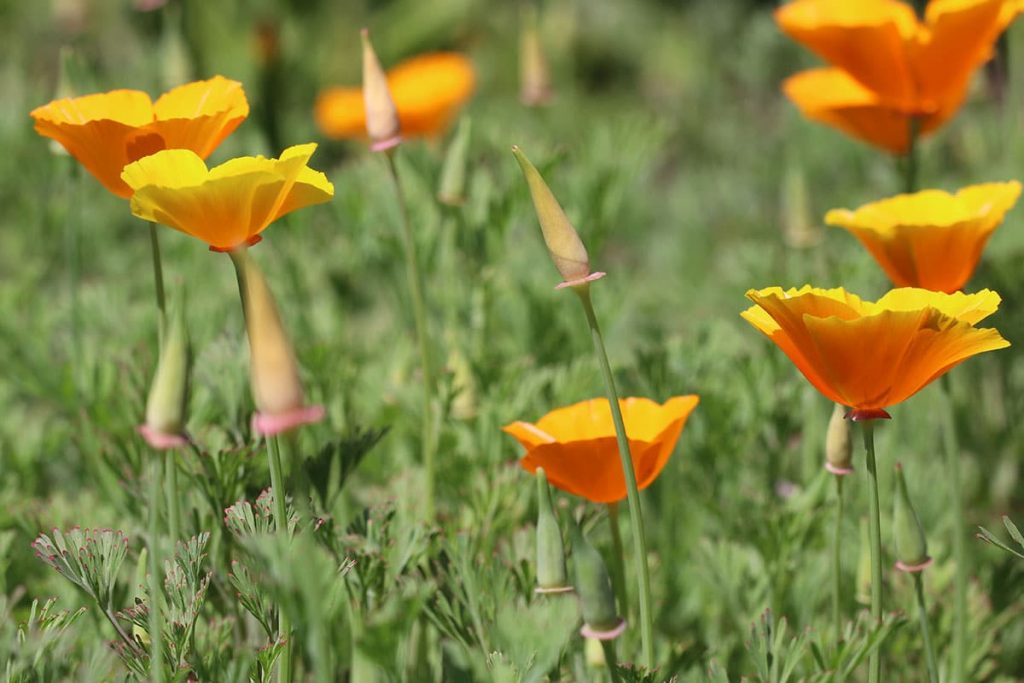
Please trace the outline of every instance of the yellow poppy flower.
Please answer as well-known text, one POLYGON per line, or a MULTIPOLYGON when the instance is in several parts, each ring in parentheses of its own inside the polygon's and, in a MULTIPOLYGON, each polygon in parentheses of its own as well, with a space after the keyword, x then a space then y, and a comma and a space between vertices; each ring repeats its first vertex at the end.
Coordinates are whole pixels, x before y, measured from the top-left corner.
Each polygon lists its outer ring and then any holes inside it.
POLYGON ((966 95, 969 82, 976 69, 990 58, 994 41, 1020 11, 1020 0, 930 0, 921 21, 908 3, 897 0, 795 0, 776 10, 775 18, 782 30, 848 76, 860 89, 832 74, 811 76, 786 86, 785 91, 809 117, 833 125, 859 138, 895 152, 906 152, 910 134, 893 132, 900 121, 908 130, 912 118, 920 119, 923 134, 933 130, 956 112, 966 95), (880 118, 882 130, 874 131, 870 124, 880 118), (815 93, 812 85, 827 86, 823 93, 815 93))
POLYGON ((306 164, 316 148, 315 142, 286 148, 279 159, 268 159, 260 156, 235 158, 210 170, 198 155, 189 150, 164 150, 126 166, 121 177, 134 192, 131 199, 131 213, 145 220, 162 223, 206 242, 215 251, 226 251, 259 241, 259 235, 269 224, 293 210, 327 201, 333 196, 334 188, 324 174, 309 168, 306 164))
MULTIPOLYGON (((542 466, 550 483, 562 490, 597 503, 612 503, 626 498, 627 492, 610 408, 607 399, 599 398, 585 401, 551 411, 534 424, 520 421, 504 426, 503 430, 517 439, 528 450, 519 462, 524 469, 532 473, 542 466)), ((626 398, 619 401, 630 445, 638 487, 642 490, 652 483, 664 467, 673 450, 687 419, 699 402, 699 396, 687 395, 672 398, 662 405, 645 398, 626 398)))
MULTIPOLYGON (((475 77, 471 61, 459 53, 441 52, 419 55, 399 64, 387 72, 387 85, 398 112, 402 137, 437 137, 445 132, 457 113, 474 92, 475 77)), ((335 87, 324 90, 317 99, 314 113, 317 124, 326 136, 333 138, 366 138, 366 115, 362 88, 335 87)))
POLYGON ((807 286, 786 291, 778 287, 748 291, 746 295, 755 304, 740 315, 780 347, 810 382, 830 400, 850 407, 862 417, 885 417, 884 408, 902 402, 964 360, 977 354, 1010 346, 995 329, 974 327, 977 323, 997 310, 1001 297, 988 290, 973 294, 935 292, 916 288, 893 289, 876 302, 866 301, 840 288, 826 290, 807 286))
POLYGON ((826 214, 826 223, 848 229, 869 251, 897 287, 918 287, 935 291, 952 292, 961 289, 971 276, 987 241, 1020 196, 1021 183, 1012 181, 976 185, 964 188, 952 195, 941 190, 926 190, 912 194, 904 194, 865 205, 855 210, 835 209, 826 214))
POLYGON ((248 116, 249 106, 240 83, 217 76, 212 79, 185 84, 164 94, 154 104, 147 93, 134 90, 119 90, 73 98, 58 99, 31 112, 37 133, 57 141, 112 193, 123 198, 131 197, 132 190, 121 178, 122 169, 128 164, 163 149, 188 149, 204 159, 248 116))

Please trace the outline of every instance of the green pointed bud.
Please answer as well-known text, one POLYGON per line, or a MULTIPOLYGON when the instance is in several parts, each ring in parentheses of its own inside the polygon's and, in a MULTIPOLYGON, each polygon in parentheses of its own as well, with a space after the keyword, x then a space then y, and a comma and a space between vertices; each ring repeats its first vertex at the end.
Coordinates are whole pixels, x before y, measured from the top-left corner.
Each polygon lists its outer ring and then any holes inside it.
POLYGON ((553 507, 548 484, 543 468, 538 468, 535 473, 538 493, 538 514, 536 532, 537 570, 537 579, 538 587, 545 591, 568 588, 569 584, 565 560, 565 550, 557 517, 553 507))
POLYGON ((538 12, 533 4, 525 4, 522 13, 519 60, 520 72, 520 100, 524 105, 534 107, 544 105, 550 101, 552 94, 549 71, 541 40, 538 12))
POLYGON ((466 168, 468 150, 471 133, 471 118, 464 115, 460 120, 450 144, 442 167, 441 178, 438 194, 438 200, 447 205, 456 206, 463 204, 465 200, 466 168))
POLYGON ((166 448, 182 444, 182 436, 185 430, 187 397, 190 359, 188 335, 184 310, 184 295, 180 294, 172 302, 169 318, 169 325, 164 335, 157 368, 149 392, 146 406, 145 423, 140 429, 149 442, 157 448, 166 448), (167 445, 157 445, 154 441, 161 441, 167 445))
POLYGON ((371 43, 368 29, 364 28, 361 32, 362 48, 363 81, 362 86, 366 117, 366 129, 371 142, 371 151, 384 151, 396 146, 400 141, 400 125, 398 113, 390 92, 386 75, 371 43))
POLYGON ((616 608, 616 599, 608 571, 601 555, 585 538, 582 531, 577 524, 572 524, 572 548, 576 590, 579 596, 585 627, 592 631, 605 632, 617 629, 622 623, 616 608))
POLYGON ((816 246, 822 239, 821 232, 812 219, 804 169, 796 163, 788 163, 783 173, 780 195, 780 223, 783 228, 783 237, 788 247, 795 249, 806 249, 816 246))
POLYGON ((166 90, 179 86, 192 80, 192 66, 188 51, 187 43, 182 31, 182 13, 178 3, 170 3, 164 7, 163 28, 159 44, 161 72, 161 79, 166 90))
POLYGON ((851 421, 845 418, 847 409, 839 404, 835 404, 829 422, 826 435, 826 469, 837 475, 852 474, 852 458, 853 444, 851 436, 851 421))
POLYGON ((517 146, 513 146, 512 151, 519 164, 529 187, 534 206, 549 253, 564 281, 567 285, 581 285, 604 274, 602 273, 591 274, 588 254, 579 236, 540 174, 517 146))
POLYGON ((894 524, 894 539, 897 559, 901 565, 901 569, 918 567, 928 562, 927 543, 924 531, 917 514, 912 505, 902 466, 898 463, 895 467, 896 473, 896 485, 893 520, 894 524))
POLYGON ((249 254, 247 248, 243 247, 228 252, 235 267, 242 300, 250 350, 250 383, 257 414, 254 418, 255 432, 268 436, 321 420, 325 411, 319 406, 306 407, 298 365, 292 346, 284 327, 272 292, 264 276, 249 254))

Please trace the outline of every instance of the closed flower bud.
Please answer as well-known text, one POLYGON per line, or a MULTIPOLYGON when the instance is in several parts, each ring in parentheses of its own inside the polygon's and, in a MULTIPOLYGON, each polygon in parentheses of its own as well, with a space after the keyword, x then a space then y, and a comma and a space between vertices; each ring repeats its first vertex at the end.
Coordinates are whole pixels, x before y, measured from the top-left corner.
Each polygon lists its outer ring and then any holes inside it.
POLYGON ((401 141, 399 117, 387 83, 387 77, 371 44, 368 28, 361 31, 363 53, 362 57, 363 67, 363 94, 366 116, 366 127, 373 151, 382 151, 395 147, 401 141))
POLYGON ((150 445, 160 450, 183 445, 187 442, 183 435, 186 419, 186 409, 189 372, 189 343, 186 325, 183 296, 178 296, 171 307, 169 326, 163 339, 157 367, 147 399, 145 421, 139 430, 150 445))
POLYGON ((529 4, 523 7, 519 59, 520 71, 520 101, 527 106, 540 106, 550 101, 552 94, 548 64, 543 50, 538 23, 538 12, 534 6, 529 4))
POLYGON ((567 592, 570 588, 565 561, 565 552, 559 524, 553 507, 546 476, 542 467, 535 472, 538 494, 538 514, 536 532, 537 566, 537 576, 538 592, 567 592))
POLYGON ((896 464, 896 485, 893 520, 894 524, 894 538, 898 569, 911 572, 922 570, 931 562, 927 552, 927 543, 923 528, 911 502, 902 466, 896 464))
POLYGON ((570 286, 579 286, 602 277, 604 273, 591 273, 588 254, 579 236, 540 174, 517 146, 513 146, 512 150, 528 184, 535 209, 549 253, 564 281, 559 287, 570 286))
POLYGON ((610 578, 602 556, 585 538, 582 530, 574 523, 572 529, 573 541, 572 545, 575 580, 575 587, 580 599, 584 623, 582 634, 587 637, 601 639, 611 639, 619 636, 624 629, 625 622, 619 617, 616 607, 616 599, 610 578))
POLYGON ((442 168, 438 197, 439 201, 447 205, 456 206, 463 204, 465 200, 466 165, 471 129, 471 118, 464 115, 460 120, 459 124, 448 148, 442 168))
POLYGON ((236 269, 243 305, 250 349, 250 367, 251 389, 257 411, 254 421, 255 430, 262 435, 273 435, 307 423, 319 421, 325 412, 321 406, 307 407, 292 346, 283 327, 273 295, 262 273, 248 254, 248 249, 243 247, 229 252, 236 269))
POLYGON ((826 469, 837 476, 847 475, 853 473, 852 462, 852 452, 853 448, 850 425, 850 421, 845 417, 847 409, 839 404, 835 404, 828 424, 825 447, 826 453, 826 469))

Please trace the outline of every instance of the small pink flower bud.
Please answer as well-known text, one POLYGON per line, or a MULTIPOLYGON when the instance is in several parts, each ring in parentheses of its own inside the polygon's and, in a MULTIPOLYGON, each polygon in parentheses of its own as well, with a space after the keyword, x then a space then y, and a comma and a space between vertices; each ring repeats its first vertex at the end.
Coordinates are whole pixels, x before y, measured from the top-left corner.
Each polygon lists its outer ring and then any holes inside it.
POLYGON ((363 28, 361 32, 363 51, 363 93, 366 115, 366 127, 373 151, 383 151, 395 147, 401 141, 399 116, 387 83, 387 78, 371 43, 368 29, 363 28))

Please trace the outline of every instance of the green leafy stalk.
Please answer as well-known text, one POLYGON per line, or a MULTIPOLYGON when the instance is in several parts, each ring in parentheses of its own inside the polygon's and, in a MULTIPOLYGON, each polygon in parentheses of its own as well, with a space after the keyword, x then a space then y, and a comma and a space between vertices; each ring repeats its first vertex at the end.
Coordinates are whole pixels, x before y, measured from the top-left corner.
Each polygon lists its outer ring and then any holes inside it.
MULTIPOLYGON (((869 526, 871 561, 871 614, 875 623, 880 623, 882 616, 882 565, 880 533, 880 511, 877 472, 874 443, 874 427, 873 420, 863 421, 863 435, 866 454, 866 468, 868 473, 870 501, 869 516, 869 526)), ((871 653, 869 661, 869 683, 879 683, 881 667, 880 651, 876 650, 871 653)))
POLYGON ((162 591, 161 582, 161 571, 162 563, 160 549, 159 527, 160 513, 160 499, 163 494, 162 479, 162 464, 158 458, 154 457, 150 461, 149 484, 149 557, 150 561, 149 580, 149 625, 150 647, 150 676, 153 683, 162 683, 166 680, 162 652, 162 634, 163 630, 161 600, 162 591))
POLYGON ((923 588, 923 578, 921 572, 915 572, 913 577, 915 588, 919 621, 926 655, 930 683, 939 683, 938 669, 934 649, 931 641, 924 593, 923 588))
POLYGON ((967 584, 969 568, 969 560, 964 536, 965 520, 959 458, 960 452, 952 390, 949 375, 944 375, 941 382, 944 401, 944 414, 941 419, 944 451, 946 460, 947 478, 950 487, 951 509, 953 517, 953 553, 956 570, 954 580, 954 625, 953 630, 951 683, 965 683, 966 644, 967 640, 967 584))
POLYGON ((832 614, 837 645, 842 639, 841 592, 842 588, 841 575, 841 539, 844 504, 843 485, 843 476, 836 475, 836 497, 835 522, 832 542, 833 564, 832 570, 833 576, 832 614))
MULTIPOLYGON (((267 448, 273 498, 273 511, 276 531, 281 537, 286 539, 289 533, 286 495, 283 483, 281 448, 283 439, 279 436, 267 437, 267 448)), ((284 640, 283 648, 278 662, 277 679, 278 683, 291 683, 291 661, 292 647, 289 621, 284 609, 279 604, 278 609, 278 637, 284 640)))
POLYGON ((409 218, 408 210, 393 153, 385 153, 390 178, 394 187, 400 214, 400 225, 406 265, 406 271, 419 349, 423 379, 423 413, 421 437, 425 482, 424 497, 427 517, 432 519, 434 512, 435 466, 435 445, 433 411, 433 399, 436 388, 430 350, 426 308, 422 275, 418 262, 414 236, 409 218))
POLYGON ((635 547, 635 560, 639 586, 639 610, 644 667, 652 668, 654 663, 653 623, 647 550, 642 511, 632 458, 614 380, 598 323, 589 294, 589 284, 573 287, 583 306, 592 336, 596 356, 601 370, 612 415, 626 484, 631 526, 635 547))

